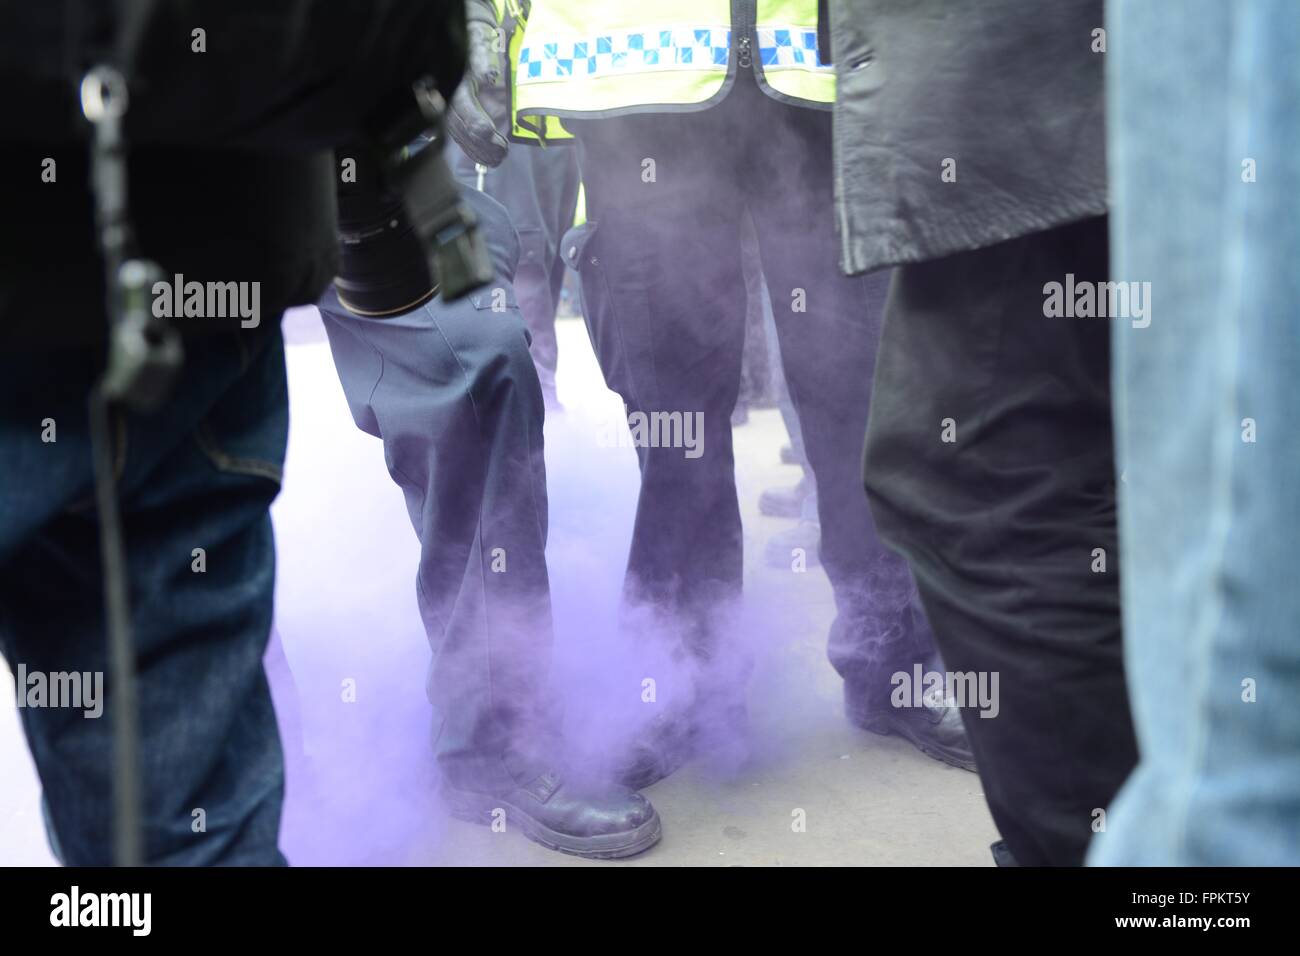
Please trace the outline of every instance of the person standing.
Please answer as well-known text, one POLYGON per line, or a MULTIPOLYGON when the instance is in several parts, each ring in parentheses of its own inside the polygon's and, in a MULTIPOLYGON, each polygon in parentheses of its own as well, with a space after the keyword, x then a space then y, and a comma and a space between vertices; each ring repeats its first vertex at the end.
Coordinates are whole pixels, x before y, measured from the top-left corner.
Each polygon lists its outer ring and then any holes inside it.
MULTIPOLYGON (((641 853, 660 840, 660 817, 644 797, 611 784, 578 781, 561 766, 560 703, 550 683, 552 617, 545 551, 548 522, 542 396, 512 281, 520 247, 506 210, 485 194, 461 185, 460 196, 473 212, 492 259, 494 281, 457 301, 446 300, 423 266, 424 254, 393 196, 374 194, 371 169, 357 165, 356 187, 340 190, 339 213, 341 261, 338 277, 318 303, 339 378, 357 427, 383 440, 385 463, 404 496, 420 549, 415 594, 432 653, 426 692, 434 709, 434 743, 444 803, 456 817, 490 825, 503 810, 506 824, 546 847, 589 858, 618 858, 641 853)), ((419 143, 411 151, 440 147, 419 143)))
POLYGON ((1080 865, 1100 816, 1137 759, 1121 649, 1108 319, 1054 315, 1046 293, 1053 283, 1095 287, 1109 280, 1102 68, 1105 49, 1101 0, 1000 0, 956 6, 946 1, 831 0, 829 26, 840 88, 835 110, 835 160, 841 265, 851 275, 895 266, 873 389, 864 471, 872 511, 886 540, 909 559, 945 662, 955 671, 997 677, 1000 709, 994 718, 964 714, 989 807, 1006 845, 995 845, 995 858, 1024 865, 1080 865))
POLYGON ((281 487, 289 409, 280 315, 288 306, 311 303, 328 285, 337 263, 333 146, 364 135, 401 103, 418 117, 410 84, 434 71, 442 95, 451 95, 463 67, 464 31, 459 4, 393 0, 330 4, 308 19, 283 6, 242 16, 223 1, 199 0, 189 4, 5 4, 0 7, 0 80, 23 95, 5 98, 0 121, 0 450, 5 485, 0 500, 0 651, 16 673, 100 675, 102 712, 57 706, 23 707, 23 727, 42 786, 46 826, 54 856, 70 867, 135 861, 151 865, 284 865, 278 839, 285 784, 281 745, 263 660, 272 623, 276 558, 269 507, 281 487), (181 366, 164 400, 152 410, 112 401, 98 442, 87 402, 103 383, 111 339, 115 370, 144 350, 121 346, 106 291, 104 252, 96 225, 104 204, 95 190, 73 64, 114 64, 123 83, 106 87, 111 100, 126 89, 125 168, 98 183, 115 189, 136 239, 126 254, 155 261, 172 287, 200 285, 249 289, 247 315, 199 303, 170 322, 184 346, 181 366), (118 726, 114 706, 124 692, 110 663, 105 588, 117 574, 131 611, 127 650, 138 701, 136 731, 118 726), (115 500, 122 541, 118 561, 101 551, 103 485, 115 500), (115 847, 114 802, 133 779, 140 822, 115 847), (113 758, 123 734, 133 732, 141 760, 128 778, 113 758), (196 69, 189 38, 197 21, 206 49, 196 69), (111 467, 94 469, 95 450, 106 450, 111 467))
POLYGON ((718 671, 735 672, 736 662, 719 659, 721 634, 742 586, 742 544, 730 421, 740 383, 746 299, 741 250, 741 218, 751 213, 775 314, 786 376, 818 487, 822 525, 821 558, 834 588, 837 612, 829 643, 830 658, 845 681, 846 710, 853 721, 876 732, 900 734, 931 756, 969 768, 970 756, 957 712, 939 700, 914 709, 890 706, 891 674, 934 659, 929 627, 913 607, 914 586, 906 565, 880 542, 861 491, 859 462, 881 315, 867 304, 880 301, 886 277, 846 278, 836 273, 829 109, 836 89, 833 71, 820 60, 812 0, 667 0, 652 5, 591 0, 537 0, 514 44, 513 135, 552 140, 569 132, 576 138, 589 218, 578 260, 589 330, 606 381, 633 414, 700 421, 698 453, 660 441, 639 444, 641 486, 623 592, 628 606, 648 609, 696 668, 694 705, 665 720, 630 763, 624 778, 642 786, 670 772, 690 755, 691 728, 715 711, 732 720, 743 710, 734 681, 720 680, 718 671))
POLYGON ((1206 0, 1110 3, 1107 91, 1115 279, 1149 286, 1149 320, 1121 323, 1114 338, 1117 437, 1123 475, 1120 490, 1126 658, 1142 757, 1089 849, 1090 864, 1176 866, 1296 866, 1300 859, 1300 594, 1294 586, 1300 506, 1300 452, 1293 426, 1300 375, 1300 206, 1295 185, 1300 179, 1300 7, 1286 0, 1223 4, 1206 0))

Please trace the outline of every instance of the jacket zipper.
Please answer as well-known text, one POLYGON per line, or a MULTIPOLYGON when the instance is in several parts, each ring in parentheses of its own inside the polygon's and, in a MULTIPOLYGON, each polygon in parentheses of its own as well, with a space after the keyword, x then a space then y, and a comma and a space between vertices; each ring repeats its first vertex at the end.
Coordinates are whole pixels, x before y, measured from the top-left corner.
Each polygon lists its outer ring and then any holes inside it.
POLYGON ((739 68, 748 69, 753 68, 752 47, 752 38, 753 26, 756 20, 756 0, 733 0, 732 9, 732 28, 737 37, 737 64, 739 68))

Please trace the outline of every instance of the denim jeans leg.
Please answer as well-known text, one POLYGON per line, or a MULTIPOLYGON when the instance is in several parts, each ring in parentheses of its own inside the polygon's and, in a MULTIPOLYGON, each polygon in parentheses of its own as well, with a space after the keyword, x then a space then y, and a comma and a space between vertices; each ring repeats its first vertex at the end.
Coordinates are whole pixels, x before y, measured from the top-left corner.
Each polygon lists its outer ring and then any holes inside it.
POLYGON ((1109 811, 1106 830, 1095 837, 1089 862, 1104 865, 1294 865, 1300 861, 1300 596, 1294 581, 1300 513, 1300 451, 1293 424, 1300 401, 1300 202, 1300 117, 1293 98, 1300 87, 1300 7, 1288 0, 1225 4, 1210 0, 1144 0, 1110 7, 1109 95, 1115 280, 1149 283, 1148 316, 1115 325, 1115 376, 1126 659, 1142 758, 1109 811))
MULTIPOLYGON (((150 416, 116 415, 113 430, 137 663, 142 811, 145 859, 150 864, 283 864, 277 843, 284 781, 279 740, 262 662, 272 617, 274 550, 268 508, 278 489, 287 433, 287 405, 282 346, 277 328, 254 334, 194 341, 176 390, 162 410, 150 416)), ((5 401, 0 440, 18 501, 0 504, 0 643, 15 671, 107 673, 107 661, 85 398, 99 365, 92 355, 61 358, 67 374, 51 383, 7 361, 10 384, 28 381, 16 401, 5 401), (43 418, 55 421, 57 440, 35 448, 43 418)), ((111 862, 111 683, 105 679, 102 717, 69 707, 23 708, 22 719, 45 794, 47 818, 65 864, 102 865, 111 862)))

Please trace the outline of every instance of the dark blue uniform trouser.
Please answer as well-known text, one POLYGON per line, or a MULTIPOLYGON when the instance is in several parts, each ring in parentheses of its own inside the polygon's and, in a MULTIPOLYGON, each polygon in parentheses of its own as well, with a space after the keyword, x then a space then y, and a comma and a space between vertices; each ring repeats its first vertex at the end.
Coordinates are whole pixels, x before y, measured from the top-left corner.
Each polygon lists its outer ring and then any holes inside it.
POLYGON ((847 680, 888 690, 888 672, 933 650, 928 626, 915 608, 915 588, 905 562, 886 548, 875 530, 861 483, 861 458, 887 275, 846 278, 839 273, 831 171, 830 113, 779 104, 743 75, 720 105, 695 113, 649 114, 568 123, 578 141, 589 219, 584 247, 577 255, 589 331, 608 386, 623 397, 630 412, 703 413, 704 454, 688 458, 681 448, 640 447, 641 488, 624 590, 631 604, 648 603, 685 619, 688 632, 704 635, 696 654, 709 656, 712 611, 739 594, 742 576, 742 533, 735 483, 730 419, 741 377, 746 298, 741 257, 741 219, 746 208, 752 214, 774 312, 785 374, 819 492, 822 561, 834 588, 838 614, 830 639, 830 660, 847 680))
POLYGON ((422 550, 415 582, 419 607, 433 651, 427 690, 435 711, 435 748, 444 777, 459 787, 499 790, 529 781, 543 770, 554 745, 555 702, 545 691, 551 643, 551 617, 545 553, 547 505, 543 451, 543 402, 524 324, 508 282, 502 281, 451 304, 438 297, 406 314, 384 319, 361 318, 343 309, 332 289, 319 304, 338 373, 357 426, 383 440, 387 470, 402 490, 422 550))
MULTIPOLYGON (((504 206, 519 237, 520 253, 513 280, 522 314, 532 338, 531 351, 544 390, 554 394, 558 354, 555 321, 565 274, 565 263, 560 254, 560 239, 572 224, 580 182, 575 151, 569 147, 536 148, 515 144, 499 167, 485 170, 482 191, 504 206)), ((459 182, 474 188, 479 177, 475 164, 453 142, 447 144, 448 159, 459 182)))

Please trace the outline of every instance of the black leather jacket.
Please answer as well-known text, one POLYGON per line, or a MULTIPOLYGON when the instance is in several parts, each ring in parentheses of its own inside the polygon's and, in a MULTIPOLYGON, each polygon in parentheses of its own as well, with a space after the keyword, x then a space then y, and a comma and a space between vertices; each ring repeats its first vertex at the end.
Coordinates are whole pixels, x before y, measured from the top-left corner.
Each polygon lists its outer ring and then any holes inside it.
POLYGON ((834 165, 843 270, 853 274, 978 248, 1106 212, 1103 52, 1093 52, 1104 20, 1101 0, 829 0, 832 51, 837 73, 834 165))

